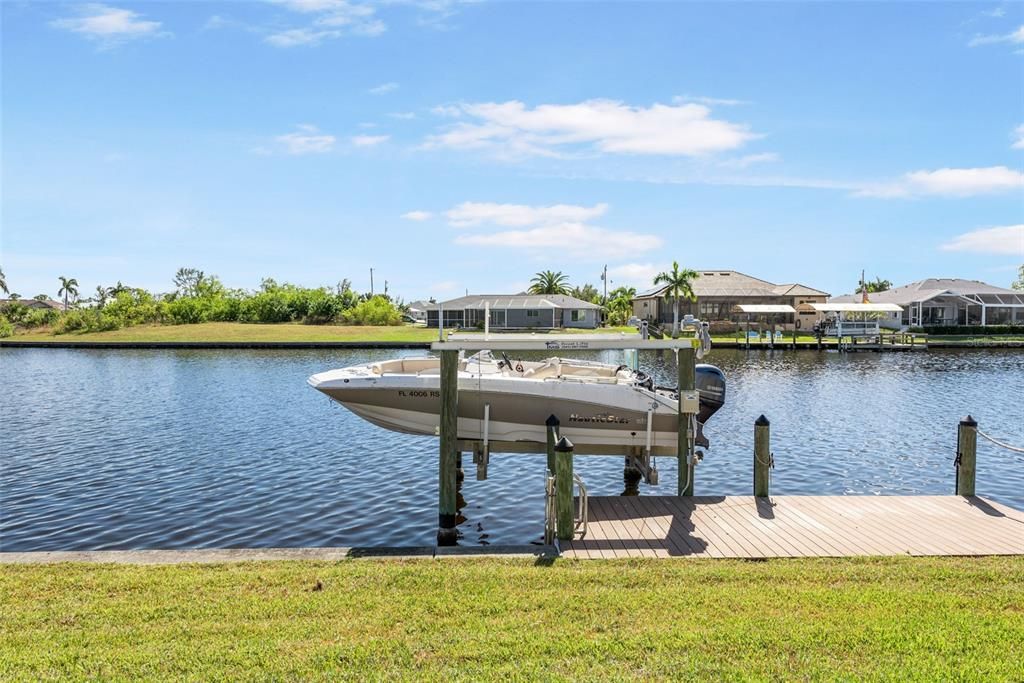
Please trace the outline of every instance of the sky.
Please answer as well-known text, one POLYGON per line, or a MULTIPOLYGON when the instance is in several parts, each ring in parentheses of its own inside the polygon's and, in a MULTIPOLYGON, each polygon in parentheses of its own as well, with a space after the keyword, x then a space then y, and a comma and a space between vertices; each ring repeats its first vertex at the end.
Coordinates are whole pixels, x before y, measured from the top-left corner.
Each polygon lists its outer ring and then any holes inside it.
POLYGON ((2 199, 0 262, 12 292, 56 295, 59 276, 76 277, 84 294, 118 281, 164 293, 179 266, 200 268, 233 287, 256 288, 265 276, 306 286, 332 285, 347 277, 359 291, 383 290, 407 300, 522 291, 539 270, 563 271, 574 285, 596 284, 607 264, 611 286, 649 287, 654 274, 675 262, 697 269, 734 269, 777 283, 797 282, 838 295, 854 290, 862 272, 900 284, 927 277, 963 277, 1008 287, 1024 255, 1024 3, 701 3, 461 2, 450 0, 81 3, 2 1, 2 199))

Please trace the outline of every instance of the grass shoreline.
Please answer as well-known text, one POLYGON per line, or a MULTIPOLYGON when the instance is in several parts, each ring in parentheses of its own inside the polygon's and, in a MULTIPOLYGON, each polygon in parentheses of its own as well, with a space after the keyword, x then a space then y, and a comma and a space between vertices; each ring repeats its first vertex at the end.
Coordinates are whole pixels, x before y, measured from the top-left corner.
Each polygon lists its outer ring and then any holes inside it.
MULTIPOLYGON (((267 324, 209 322, 189 325, 139 325, 106 332, 78 333, 54 335, 48 331, 21 332, 4 339, 0 342, 31 342, 35 343, 72 344, 80 342, 97 343, 221 343, 225 344, 296 343, 408 343, 427 344, 437 339, 437 329, 412 325, 390 326, 309 325, 298 323, 267 324)), ((928 336, 928 346, 1010 346, 1024 344, 1024 336, 983 336, 972 335, 963 337, 943 336, 928 336)), ((560 330, 559 333, 635 334, 635 328, 614 327, 595 330, 560 330)), ((742 339, 733 335, 713 336, 713 343, 725 346, 743 345, 742 339)), ((815 337, 808 335, 797 335, 798 344, 816 346, 815 337)), ((788 336, 775 344, 781 349, 792 342, 792 337, 788 336)), ((825 345, 836 343, 826 340, 825 345)))
POLYGON ((0 678, 5 680, 74 679, 404 679, 522 679, 780 679, 1021 680, 1024 676, 1024 558, 886 558, 775 560, 755 563, 729 560, 556 561, 550 565, 515 559, 284 561, 212 565, 140 566, 116 565, 0 565, 0 678))

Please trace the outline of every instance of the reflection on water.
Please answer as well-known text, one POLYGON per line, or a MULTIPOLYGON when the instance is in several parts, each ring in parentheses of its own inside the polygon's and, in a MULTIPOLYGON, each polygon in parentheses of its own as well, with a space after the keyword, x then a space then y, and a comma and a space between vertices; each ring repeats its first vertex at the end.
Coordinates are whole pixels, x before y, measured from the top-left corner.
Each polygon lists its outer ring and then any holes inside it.
MULTIPOLYGON (((0 550, 381 545, 433 544, 436 531, 437 440, 394 433, 367 424, 306 385, 306 376, 326 369, 417 352, 358 350, 290 351, 137 351, 2 349, 0 361, 0 550)), ((712 445, 696 474, 697 494, 750 494, 754 419, 763 412, 772 422, 773 492, 780 494, 844 494, 951 493, 957 420, 971 412, 985 431, 1015 444, 1024 444, 1024 355, 1014 351, 854 354, 720 350, 706 359, 724 369, 729 383, 727 404, 707 426, 712 445)), ((461 544, 522 543, 539 540, 543 527, 544 455, 493 455, 485 482, 468 476, 461 485, 461 544)), ((659 459, 660 485, 636 484, 620 457, 580 457, 574 465, 593 495, 675 494, 675 458, 659 459)), ((978 492, 1024 509, 1024 457, 979 440, 978 492)), ((641 363, 668 384, 677 376, 671 352, 643 354, 641 363)), ((617 362, 622 356, 604 351, 590 356, 617 362)))

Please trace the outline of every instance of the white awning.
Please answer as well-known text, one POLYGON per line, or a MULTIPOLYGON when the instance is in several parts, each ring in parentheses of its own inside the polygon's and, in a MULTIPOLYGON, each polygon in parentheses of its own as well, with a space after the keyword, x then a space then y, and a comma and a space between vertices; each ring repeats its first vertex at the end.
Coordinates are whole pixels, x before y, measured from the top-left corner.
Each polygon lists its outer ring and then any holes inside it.
POLYGON ((896 304, 890 303, 812 303, 811 305, 815 310, 823 312, 860 312, 864 313, 879 312, 902 312, 903 308, 896 304))
POLYGON ((772 313, 796 313, 795 309, 789 305, 746 304, 739 304, 735 307, 745 313, 761 313, 765 314, 772 313))

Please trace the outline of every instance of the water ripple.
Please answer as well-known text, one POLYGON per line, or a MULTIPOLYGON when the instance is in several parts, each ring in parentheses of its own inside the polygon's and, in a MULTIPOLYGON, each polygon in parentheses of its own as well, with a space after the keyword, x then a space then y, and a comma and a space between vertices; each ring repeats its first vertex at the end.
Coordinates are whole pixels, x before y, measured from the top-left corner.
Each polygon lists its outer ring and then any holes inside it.
MULTIPOLYGON (((312 351, 134 351, 2 349, 0 361, 0 550, 33 550, 430 544, 436 531, 436 439, 385 432, 361 420, 305 385, 306 376, 325 369, 417 352, 334 350, 312 351)), ((957 420, 971 412, 987 432, 1014 443, 1024 443, 1024 354, 1011 351, 934 352, 914 354, 860 354, 715 351, 709 360, 723 368, 729 381, 728 401, 706 430, 714 445, 697 474, 697 493, 750 494, 754 419, 763 412, 772 421, 773 492, 780 494, 935 494, 952 492, 957 420)), ((487 481, 477 482, 467 454, 460 533, 463 544, 538 542, 543 524, 544 456, 495 454, 487 481)), ((1024 457, 979 441, 978 491, 1024 509, 1024 457)), ((623 491, 621 458, 577 458, 576 466, 594 495, 616 495, 623 491)), ((642 360, 664 383, 676 376, 672 353, 649 353, 642 360)), ((646 494, 673 494, 676 486, 675 458, 661 458, 662 485, 641 487, 646 494)), ((597 356, 616 363, 620 357, 606 351, 597 356)))

